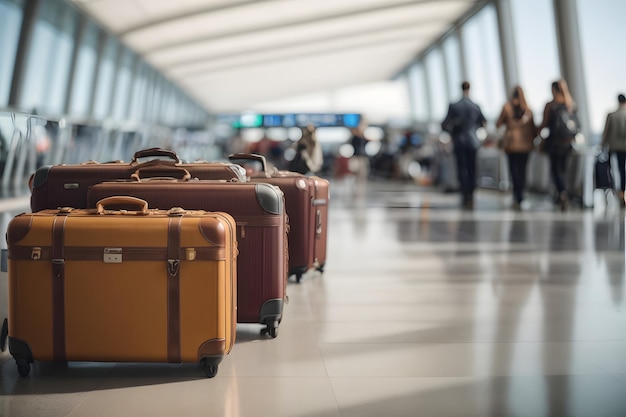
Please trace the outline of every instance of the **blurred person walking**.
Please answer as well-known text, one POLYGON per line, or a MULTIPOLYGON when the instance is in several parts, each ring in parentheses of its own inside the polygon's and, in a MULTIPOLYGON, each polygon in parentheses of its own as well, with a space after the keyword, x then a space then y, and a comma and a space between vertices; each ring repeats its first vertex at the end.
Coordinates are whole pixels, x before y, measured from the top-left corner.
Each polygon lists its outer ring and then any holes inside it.
POLYGON ((610 155, 615 154, 617 158, 620 182, 620 188, 619 198, 622 208, 626 205, 624 198, 624 193, 626 189, 626 96, 623 94, 618 94, 618 104, 619 106, 617 110, 608 114, 605 125, 602 138, 602 147, 608 150, 610 155))
POLYGON ((298 172, 302 174, 313 174, 318 172, 321 170, 323 163, 323 153, 320 145, 317 139, 314 126, 310 125, 302 129, 302 136, 296 144, 296 153, 289 165, 289 171, 298 172))
POLYGON ((535 136, 536 131, 532 112, 525 99, 524 91, 520 86, 516 86, 513 90, 511 97, 504 105, 500 115, 496 122, 496 129, 505 126, 505 130, 501 145, 503 150, 506 154, 513 187, 513 209, 519 211, 524 197, 524 193, 526 182, 526 171, 529 154, 532 150, 534 145, 533 141, 535 136))
POLYGON ((480 142, 477 136, 477 129, 486 125, 486 120, 479 106, 469 98, 470 88, 470 82, 464 81, 461 86, 463 95, 462 99, 455 103, 450 104, 446 118, 442 123, 442 129, 450 134, 453 142, 458 179, 461 190, 463 208, 469 209, 473 209, 474 205, 474 201, 473 197, 476 184, 476 157, 477 151, 480 146, 480 142))
POLYGON ((561 79, 551 84, 553 99, 546 103, 543 114, 543 120, 537 131, 539 135, 546 126, 549 130, 548 136, 542 141, 541 148, 549 156, 552 179, 557 191, 557 201, 562 211, 566 211, 569 203, 569 199, 565 183, 567 163, 573 147, 572 147, 578 127, 578 123, 575 116, 576 106, 565 80, 561 79))
POLYGON ((348 143, 353 147, 354 153, 351 158, 351 164, 354 164, 352 170, 356 174, 357 184, 363 185, 369 176, 370 165, 369 158, 366 151, 367 140, 364 135, 364 130, 362 126, 360 126, 351 129, 352 135, 348 143))

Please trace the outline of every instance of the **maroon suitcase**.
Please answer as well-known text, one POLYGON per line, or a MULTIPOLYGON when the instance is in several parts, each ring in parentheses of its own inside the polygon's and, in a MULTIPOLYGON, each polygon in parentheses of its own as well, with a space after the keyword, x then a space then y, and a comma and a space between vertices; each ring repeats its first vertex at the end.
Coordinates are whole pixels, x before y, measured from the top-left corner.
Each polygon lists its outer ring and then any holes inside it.
POLYGON ((92 161, 81 164, 45 166, 38 169, 31 177, 31 210, 35 212, 45 209, 54 209, 65 206, 76 208, 87 208, 87 193, 89 186, 100 182, 121 179, 129 179, 139 169, 144 176, 164 176, 168 177, 181 173, 202 179, 216 179, 245 181, 245 172, 236 164, 218 162, 206 163, 196 163, 182 164, 176 153, 170 150, 156 148, 152 148, 136 152, 131 163, 114 162, 106 163, 97 163, 92 161), (149 160, 145 162, 140 161, 152 158, 166 158, 149 160), (179 169, 183 167, 186 171, 179 169))
POLYGON ((320 177, 311 177, 314 182, 314 186, 315 194, 312 203, 315 219, 314 244, 314 266, 322 273, 326 264, 328 217, 328 209, 330 197, 330 184, 328 180, 320 177))
POLYGON ((295 172, 283 171, 268 172, 265 159, 262 155, 248 154, 236 154, 228 156, 231 162, 238 162, 245 166, 250 162, 260 165, 260 170, 247 170, 250 176, 249 181, 254 182, 263 182, 278 186, 285 193, 286 211, 290 225, 289 238, 289 275, 295 275, 296 281, 300 282, 302 275, 310 269, 314 267, 322 272, 326 261, 326 235, 329 194, 329 181, 322 178, 306 176, 295 172))
MULTIPOLYGON (((93 185, 88 191, 88 207, 95 207, 98 201, 104 198, 117 195, 125 195, 139 198, 148 202, 150 208, 169 209, 173 207, 181 207, 187 210, 221 211, 229 213, 236 220, 239 254, 237 260, 237 302, 238 306, 237 319, 238 323, 260 323, 266 325, 262 332, 276 338, 278 323, 281 321, 287 280, 287 231, 283 194, 277 187, 262 183, 246 183, 215 181, 183 181, 156 179, 152 180, 108 182, 93 185)), ((112 207, 120 210, 125 207, 112 207)))

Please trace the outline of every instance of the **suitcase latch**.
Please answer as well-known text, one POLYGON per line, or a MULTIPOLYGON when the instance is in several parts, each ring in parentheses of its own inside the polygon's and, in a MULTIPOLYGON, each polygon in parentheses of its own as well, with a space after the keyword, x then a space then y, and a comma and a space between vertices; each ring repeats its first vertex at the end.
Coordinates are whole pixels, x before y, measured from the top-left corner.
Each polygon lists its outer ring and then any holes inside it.
POLYGON ((171 277, 175 277, 178 275, 180 262, 176 259, 168 259, 168 273, 169 273, 171 277))
POLYGON ((42 251, 40 247, 33 247, 31 253, 31 259, 33 260, 37 260, 41 259, 41 253, 42 251))
POLYGON ((104 263, 122 263, 122 248, 104 248, 104 250, 103 259, 104 263))
POLYGON ((62 186, 64 186, 64 189, 69 190, 77 189, 79 188, 79 184, 77 183, 66 183, 62 186))

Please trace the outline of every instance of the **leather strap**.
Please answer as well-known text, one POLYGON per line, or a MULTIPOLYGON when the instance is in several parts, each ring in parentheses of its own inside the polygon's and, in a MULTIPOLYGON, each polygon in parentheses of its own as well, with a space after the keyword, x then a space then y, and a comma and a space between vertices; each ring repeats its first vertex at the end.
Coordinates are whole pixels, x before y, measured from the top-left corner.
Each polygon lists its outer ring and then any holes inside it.
MULTIPOLYGON (((122 259, 123 262, 141 261, 162 261, 168 259, 167 248, 141 247, 121 247, 122 259)), ((90 247, 64 246, 64 257, 65 261, 95 261, 102 262, 105 247, 90 247)), ((9 259, 20 260, 34 260, 49 261, 53 258, 51 252, 51 247, 36 247, 39 251, 36 260, 33 256, 35 247, 29 246, 13 246, 7 250, 9 259)), ((181 250, 183 254, 186 249, 193 249, 195 253, 194 260, 201 261, 225 260, 226 254, 225 247, 192 247, 188 248, 182 247, 181 250)))
POLYGON ((167 336, 167 347, 168 361, 174 363, 181 363, 180 330, 180 240, 182 217, 173 217, 169 219, 168 231, 167 288, 167 295, 168 299, 167 304, 168 313, 167 336))
POLYGON ((64 235, 65 223, 67 219, 67 215, 59 215, 54 218, 52 232, 52 245, 51 256, 53 311, 52 313, 53 331, 53 357, 55 361, 66 361, 65 327, 64 276, 65 271, 64 264, 64 235))

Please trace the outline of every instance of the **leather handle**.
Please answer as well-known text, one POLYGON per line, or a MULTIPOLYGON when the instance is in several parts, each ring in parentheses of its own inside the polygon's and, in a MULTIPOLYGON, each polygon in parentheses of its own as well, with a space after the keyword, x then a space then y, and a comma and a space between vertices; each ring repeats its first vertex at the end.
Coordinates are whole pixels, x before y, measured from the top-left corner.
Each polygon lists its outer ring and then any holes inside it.
POLYGON ((176 162, 180 162, 180 159, 176 153, 172 150, 165 149, 161 148, 157 148, 156 147, 137 151, 134 155, 131 164, 137 163, 138 158, 155 157, 165 157, 173 160, 176 162))
POLYGON ((233 154, 229 155, 229 160, 233 162, 237 160, 244 160, 260 162, 262 167, 262 172, 264 172, 267 176, 268 174, 266 158, 263 156, 258 154, 242 153, 233 154))
POLYGON ((138 211, 144 214, 148 214, 148 205, 147 201, 139 198, 128 196, 112 196, 99 200, 96 205, 98 214, 105 214, 105 206, 116 205, 131 205, 139 207, 138 211))
MULTIPOLYGON (((182 173, 182 177, 180 179, 184 181, 189 181, 192 177, 189 171, 181 167, 163 166, 156 166, 152 168, 152 170, 158 172, 160 174, 172 172, 173 173, 182 173)), ((131 179, 141 183, 142 180, 141 172, 149 173, 151 169, 146 168, 140 169, 139 168, 131 175, 131 179)), ((146 177, 142 179, 148 179, 151 177, 146 177)), ((162 178, 164 176, 160 175, 158 176, 162 178)))

